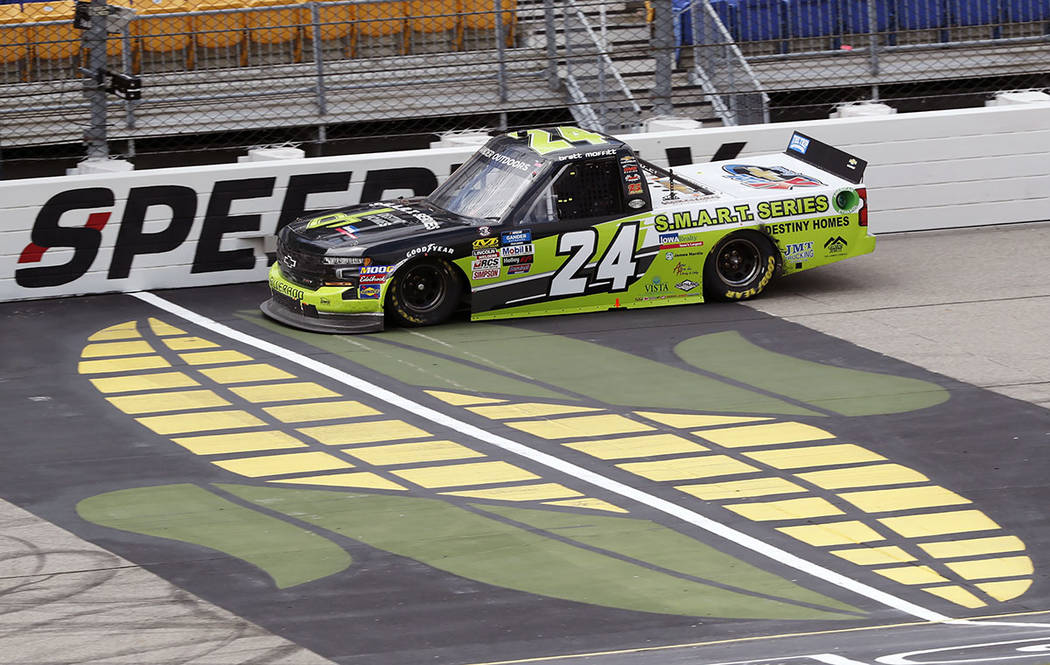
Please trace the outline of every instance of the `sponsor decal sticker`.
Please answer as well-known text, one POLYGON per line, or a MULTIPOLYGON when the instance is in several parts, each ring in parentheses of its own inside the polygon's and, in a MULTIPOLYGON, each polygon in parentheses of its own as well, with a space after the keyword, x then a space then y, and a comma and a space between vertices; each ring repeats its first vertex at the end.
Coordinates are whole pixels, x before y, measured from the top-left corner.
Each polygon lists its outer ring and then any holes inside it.
POLYGON ((365 262, 365 258, 361 257, 351 257, 327 256, 322 258, 322 263, 325 265, 363 265, 365 262))
POLYGON ((363 285, 368 284, 380 284, 385 281, 392 266, 366 266, 361 269, 359 280, 359 284, 363 285))
POLYGON ((477 271, 485 269, 497 268, 498 269, 500 265, 500 259, 495 254, 490 258, 476 259, 472 264, 472 270, 477 271))
POLYGON ((485 248, 496 248, 499 244, 499 239, 494 237, 489 238, 480 238, 473 241, 472 245, 473 249, 477 250, 485 248))
POLYGON ((359 287, 359 299, 377 299, 380 297, 381 287, 377 285, 363 285, 359 287))
POLYGON ((788 190, 798 187, 806 187, 821 186, 825 184, 814 178, 781 166, 763 166, 743 164, 730 164, 722 167, 726 173, 726 177, 741 183, 746 186, 758 189, 775 189, 788 190))
POLYGON ((499 249, 502 257, 513 257, 517 256, 530 255, 534 254, 534 245, 530 243, 529 244, 505 246, 499 249))
POLYGON ((669 214, 656 214, 653 219, 654 227, 658 233, 662 234, 691 229, 753 221, 754 217, 748 204, 740 204, 732 207, 724 206, 716 207, 712 212, 704 209, 676 212, 669 214))
POLYGON ((406 258, 411 258, 420 254, 425 255, 433 253, 453 254, 455 250, 449 247, 437 245, 433 243, 426 244, 427 245, 413 249, 407 252, 406 258))
POLYGON ((477 280, 487 279, 499 277, 500 273, 500 269, 498 268, 489 268, 478 270, 472 270, 472 279, 477 280))
POLYGON ((788 148, 801 154, 805 154, 811 141, 796 133, 792 135, 788 148))
POLYGON ((522 255, 524 256, 506 257, 502 258, 502 264, 505 266, 522 264, 529 263, 531 264, 533 260, 533 255, 522 255))
POLYGON ((703 241, 697 240, 685 240, 676 233, 670 234, 660 234, 660 249, 671 249, 693 247, 703 246, 703 241))
POLYGON ((484 157, 495 162, 509 166, 524 171, 531 171, 532 169, 529 164, 523 161, 515 159, 507 155, 495 151, 487 147, 483 146, 478 149, 478 153, 484 157))
POLYGON ((821 195, 773 201, 764 201, 757 204, 756 209, 759 219, 770 219, 788 216, 806 215, 827 212, 829 208, 829 202, 828 197, 821 195))
POLYGON ((521 274, 530 272, 532 265, 531 263, 521 263, 523 264, 513 265, 508 267, 507 274, 521 274))
POLYGON ((665 254, 665 260, 669 261, 674 260, 675 256, 676 256, 674 252, 668 251, 665 254))
POLYGON ((675 287, 683 292, 687 292, 692 290, 698 287, 700 283, 690 280, 686 279, 676 284, 675 287))
POLYGON ((427 230, 437 230, 441 225, 432 217, 425 213, 403 205, 395 203, 384 203, 382 204, 371 204, 386 206, 387 208, 399 211, 409 215, 421 224, 427 230))
POLYGON ((518 230, 520 231, 505 232, 501 234, 501 242, 505 245, 510 245, 528 243, 532 243, 532 237, 531 230, 518 230))
POLYGON ((298 301, 302 300, 305 294, 303 290, 294 287, 283 282, 270 279, 269 281, 269 285, 273 293, 285 295, 298 301))
POLYGON ((824 244, 825 252, 827 256, 835 256, 845 254, 848 244, 846 240, 840 236, 836 236, 828 239, 824 244))
POLYGON ((787 243, 784 250, 784 260, 787 262, 803 262, 814 258, 813 241, 808 241, 799 243, 787 243))
POLYGON ((673 274, 677 276, 688 275, 692 275, 696 274, 696 270, 679 261, 675 265, 672 269, 673 274))
POLYGON ((650 283, 644 285, 644 290, 650 294, 654 294, 665 293, 669 291, 669 286, 662 281, 660 277, 653 277, 650 283))
POLYGON ((482 226, 478 228, 478 235, 483 237, 487 237, 491 234, 491 230, 489 226, 482 226))

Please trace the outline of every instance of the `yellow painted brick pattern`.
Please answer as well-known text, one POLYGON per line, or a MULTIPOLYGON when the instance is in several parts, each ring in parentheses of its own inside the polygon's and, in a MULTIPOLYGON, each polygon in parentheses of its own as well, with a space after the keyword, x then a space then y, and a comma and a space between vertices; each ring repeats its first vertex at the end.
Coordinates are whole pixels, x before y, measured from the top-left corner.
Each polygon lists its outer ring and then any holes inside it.
POLYGON ((119 393, 191 387, 200 386, 199 382, 182 372, 163 372, 159 373, 112 377, 96 378, 90 379, 91 383, 102 393, 119 393))
MULTIPOLYGON (((623 460, 616 466, 654 482, 672 484, 683 493, 753 520, 886 578, 971 609, 988 604, 982 598, 1005 601, 1023 594, 1031 585, 1032 563, 1018 537, 1003 534, 999 525, 977 509, 928 510, 969 504, 967 499, 860 445, 836 441, 834 433, 806 423, 751 416, 635 411, 632 418, 585 405, 516 401, 467 393, 431 390, 429 396, 601 460, 623 460), (917 544, 886 544, 886 537, 926 540, 917 544)), ((453 441, 438 441, 428 432, 319 385, 156 319, 149 319, 150 332, 162 338, 160 353, 144 338, 136 321, 117 324, 92 335, 77 369, 91 375, 136 372, 127 376, 91 376, 92 383, 117 407, 139 416, 140 422, 199 456, 241 456, 213 461, 230 472, 274 483, 392 491, 421 487, 458 499, 541 503, 552 508, 598 510, 623 513, 627 510, 557 483, 453 441), (198 376, 219 385, 233 396, 229 400, 201 385, 198 376), (276 423, 301 424, 296 433, 264 427, 276 423), (189 372, 142 372, 171 367, 172 362, 192 368, 189 372), (231 406, 233 397, 253 404, 253 413, 231 406), (336 450, 309 450, 318 446, 350 446, 336 450), (185 408, 193 413, 164 414, 185 408)))
MULTIPOLYGON (((553 507, 620 512, 624 509, 557 483, 545 482, 535 474, 503 461, 450 464, 446 463, 487 457, 482 453, 451 440, 400 441, 404 439, 429 439, 431 433, 401 420, 385 418, 380 411, 313 382, 299 380, 294 374, 187 332, 158 319, 149 318, 148 329, 161 343, 152 345, 142 337, 137 321, 115 324, 92 335, 77 369, 85 374, 119 374, 186 364, 186 370, 89 377, 92 383, 116 408, 138 417, 140 423, 196 455, 209 457, 216 466, 235 474, 272 483, 386 491, 407 491, 407 486, 394 477, 398 473, 420 486, 458 488, 443 494, 454 498, 543 503, 553 507), (385 472, 356 468, 360 465, 399 467, 385 472), (250 402, 252 410, 233 408, 235 400, 250 402), (309 450, 316 446, 353 446, 337 450, 309 450), (294 433, 281 428, 287 425, 303 425, 294 433), (202 385, 210 381, 228 396, 202 385)), ((565 404, 511 403, 501 399, 431 390, 430 395, 451 404, 477 406, 488 418, 529 418, 600 411, 592 407, 565 404)), ((618 416, 603 422, 618 434, 631 421, 618 416)), ((652 429, 646 425, 634 424, 640 430, 652 429)), ((703 450, 698 444, 689 444, 690 449, 703 450)))

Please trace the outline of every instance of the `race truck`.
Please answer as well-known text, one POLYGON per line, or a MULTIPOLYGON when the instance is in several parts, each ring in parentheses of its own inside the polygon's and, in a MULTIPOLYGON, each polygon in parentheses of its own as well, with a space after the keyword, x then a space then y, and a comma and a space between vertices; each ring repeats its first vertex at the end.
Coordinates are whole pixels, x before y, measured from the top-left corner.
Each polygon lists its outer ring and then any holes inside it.
POLYGON ((665 169, 639 158, 627 144, 614 137, 570 126, 512 132, 492 138, 427 197, 361 204, 302 217, 278 231, 276 260, 269 273, 271 296, 260 308, 267 316, 294 327, 323 332, 369 332, 382 330, 387 317, 403 327, 439 324, 460 308, 468 308, 472 321, 697 303, 707 300, 744 300, 760 294, 773 278, 874 251, 875 239, 867 230, 866 189, 861 185, 866 162, 801 133, 793 132, 784 153, 665 169))

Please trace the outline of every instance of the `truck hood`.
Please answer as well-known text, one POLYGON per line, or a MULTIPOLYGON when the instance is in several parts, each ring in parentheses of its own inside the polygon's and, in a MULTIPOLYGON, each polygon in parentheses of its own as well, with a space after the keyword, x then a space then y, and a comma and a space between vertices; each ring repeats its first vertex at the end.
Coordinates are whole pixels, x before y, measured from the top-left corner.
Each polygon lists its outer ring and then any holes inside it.
POLYGON ((457 216, 424 203, 423 198, 390 202, 361 204, 301 218, 289 224, 282 232, 294 235, 299 244, 307 244, 326 249, 340 247, 369 246, 390 241, 411 238, 423 240, 435 235, 442 235, 443 230, 453 228, 462 229, 473 221, 457 216))

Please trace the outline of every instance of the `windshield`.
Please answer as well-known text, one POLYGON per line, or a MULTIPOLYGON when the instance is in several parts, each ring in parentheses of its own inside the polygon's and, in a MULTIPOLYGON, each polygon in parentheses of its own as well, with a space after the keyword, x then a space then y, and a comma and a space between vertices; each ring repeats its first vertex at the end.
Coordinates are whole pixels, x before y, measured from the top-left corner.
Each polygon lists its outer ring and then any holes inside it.
POLYGON ((477 153, 451 175, 447 181, 426 198, 434 205, 459 215, 481 219, 500 220, 524 192, 543 164, 519 159, 483 146, 477 153))

